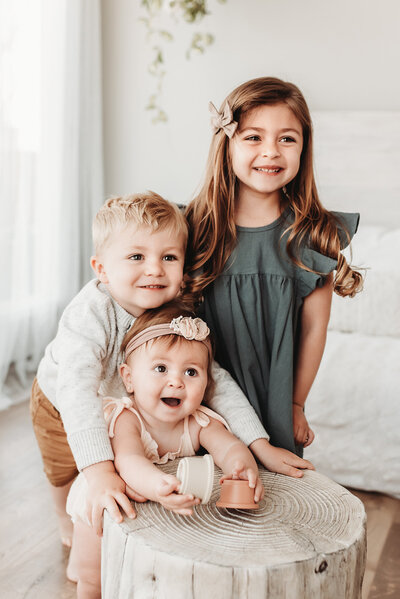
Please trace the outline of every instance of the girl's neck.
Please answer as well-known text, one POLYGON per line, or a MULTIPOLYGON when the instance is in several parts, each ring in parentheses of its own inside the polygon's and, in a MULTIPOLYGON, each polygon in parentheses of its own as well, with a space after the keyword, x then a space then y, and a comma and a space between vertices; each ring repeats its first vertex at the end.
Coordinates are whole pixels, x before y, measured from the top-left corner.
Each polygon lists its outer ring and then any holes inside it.
POLYGON ((244 227, 262 227, 270 224, 279 218, 285 206, 284 197, 279 190, 269 194, 260 194, 247 189, 243 191, 240 187, 236 201, 235 212, 235 224, 244 227))

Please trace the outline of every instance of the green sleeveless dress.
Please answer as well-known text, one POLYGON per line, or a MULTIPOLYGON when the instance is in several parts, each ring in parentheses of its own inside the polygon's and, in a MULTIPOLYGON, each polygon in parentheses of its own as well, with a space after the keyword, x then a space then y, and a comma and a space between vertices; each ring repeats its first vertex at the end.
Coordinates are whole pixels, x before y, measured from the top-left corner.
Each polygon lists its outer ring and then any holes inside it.
MULTIPOLYGON (((337 262, 304 245, 301 250, 302 263, 323 274, 316 274, 300 268, 291 261, 286 250, 286 235, 281 236, 293 219, 293 211, 288 207, 276 221, 266 226, 255 228, 237 227, 237 245, 222 274, 205 291, 201 312, 212 332, 216 345, 216 359, 235 379, 255 409, 269 434, 271 443, 302 455, 302 447, 295 446, 293 434, 292 411, 293 379, 301 311, 303 299, 318 286, 322 286, 327 275, 336 268, 337 262)), ((337 219, 342 248, 346 247, 357 230, 359 214, 333 212, 337 219)))

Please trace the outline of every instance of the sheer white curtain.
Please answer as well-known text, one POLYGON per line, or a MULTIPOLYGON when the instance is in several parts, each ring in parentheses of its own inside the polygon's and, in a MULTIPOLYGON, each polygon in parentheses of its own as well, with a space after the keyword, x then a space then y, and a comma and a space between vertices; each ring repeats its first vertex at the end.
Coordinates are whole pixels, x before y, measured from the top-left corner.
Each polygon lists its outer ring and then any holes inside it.
POLYGON ((0 409, 21 398, 20 390, 26 388, 46 345, 55 333, 59 316, 64 306, 90 276, 89 258, 91 251, 90 227, 93 215, 103 200, 101 91, 100 0, 0 0, 0 266, 0 409))

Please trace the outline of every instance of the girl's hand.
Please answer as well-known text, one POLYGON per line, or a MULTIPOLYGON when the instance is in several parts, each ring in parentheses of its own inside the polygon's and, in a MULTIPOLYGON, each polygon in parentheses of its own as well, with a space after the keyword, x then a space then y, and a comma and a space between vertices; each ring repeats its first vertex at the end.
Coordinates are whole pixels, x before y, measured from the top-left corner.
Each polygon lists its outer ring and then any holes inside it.
POLYGON ((250 449, 258 459, 268 470, 298 478, 303 476, 303 469, 315 469, 311 462, 300 457, 285 449, 273 446, 265 439, 258 439, 251 444, 250 449))
POLYGON ((181 482, 174 476, 170 475, 163 475, 161 481, 155 489, 156 500, 167 509, 182 515, 192 515, 193 511, 192 506, 200 504, 200 499, 196 498, 192 495, 188 495, 178 494, 181 482))
POLYGON ((303 407, 297 404, 293 403, 293 423, 294 437, 296 444, 304 445, 303 448, 309 446, 313 441, 315 437, 314 433, 309 426, 306 418, 304 412, 303 407))
POLYGON ((232 473, 228 475, 223 475, 220 479, 220 485, 225 479, 234 480, 249 480, 249 487, 255 489, 254 494, 254 500, 256 504, 263 498, 265 490, 261 481, 258 474, 258 471, 256 471, 252 468, 246 468, 242 461, 236 461, 233 468, 232 473))

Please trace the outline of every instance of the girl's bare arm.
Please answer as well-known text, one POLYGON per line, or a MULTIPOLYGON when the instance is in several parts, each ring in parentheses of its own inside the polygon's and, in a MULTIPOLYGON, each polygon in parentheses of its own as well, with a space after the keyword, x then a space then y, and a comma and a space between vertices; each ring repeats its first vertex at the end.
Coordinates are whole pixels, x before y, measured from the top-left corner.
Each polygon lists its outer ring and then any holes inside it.
POLYGON ((293 403, 293 418, 294 434, 296 442, 308 446, 314 438, 314 434, 309 427, 303 411, 305 402, 319 368, 325 346, 331 307, 333 287, 333 275, 329 274, 323 287, 317 288, 308 296, 304 300, 301 316, 301 328, 294 380, 293 403))

